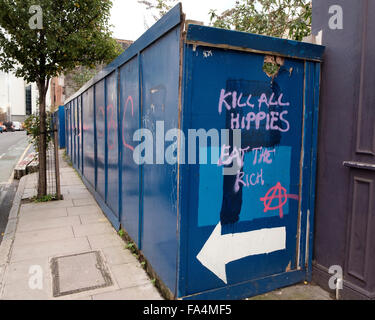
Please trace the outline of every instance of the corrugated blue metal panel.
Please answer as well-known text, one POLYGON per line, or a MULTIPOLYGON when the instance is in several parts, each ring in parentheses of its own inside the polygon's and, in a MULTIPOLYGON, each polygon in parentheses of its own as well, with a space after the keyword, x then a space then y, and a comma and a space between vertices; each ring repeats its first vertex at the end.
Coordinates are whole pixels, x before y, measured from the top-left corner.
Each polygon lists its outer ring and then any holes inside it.
POLYGON ((306 260, 308 264, 307 266, 308 270, 308 281, 311 281, 312 273, 312 265, 313 253, 314 241, 315 219, 314 215, 315 211, 316 192, 317 170, 318 142, 319 120, 319 106, 320 90, 321 68, 320 64, 316 64, 313 66, 314 70, 314 77, 312 85, 314 89, 311 99, 313 101, 311 109, 312 111, 312 119, 313 123, 312 136, 312 144, 311 167, 311 174, 310 197, 310 211, 308 223, 308 227, 306 231, 307 237, 309 237, 308 242, 309 240, 306 255, 308 255, 306 260))
POLYGON ((69 103, 69 108, 68 112, 69 120, 69 153, 71 160, 73 156, 73 136, 72 119, 72 108, 73 102, 69 103))
POLYGON ((59 106, 58 113, 59 121, 58 119, 59 126, 58 131, 59 129, 59 148, 65 148, 66 144, 65 139, 65 131, 66 133, 65 124, 66 126, 65 117, 65 113, 64 106, 59 106))
POLYGON ((77 166, 77 152, 78 154, 77 147, 77 130, 78 132, 77 125, 77 104, 76 99, 74 99, 72 105, 72 131, 73 135, 72 136, 72 150, 73 156, 72 161, 75 166, 77 166))
POLYGON ((112 73, 107 79, 106 84, 107 87, 106 92, 107 102, 106 100, 107 120, 107 133, 108 167, 108 171, 107 186, 108 184, 107 198, 106 202, 109 207, 117 217, 119 221, 119 178, 118 173, 119 175, 118 134, 118 120, 117 97, 117 80, 116 73, 112 73))
MULTIPOLYGON (((177 241, 176 237, 177 225, 177 164, 173 165, 165 164, 163 140, 166 132, 171 129, 178 128, 179 82, 179 45, 180 29, 176 28, 144 51, 141 56, 142 62, 143 105, 142 114, 142 127, 148 129, 153 133, 154 143, 154 164, 144 164, 144 173, 143 216, 142 249, 156 271, 171 290, 175 292, 177 241), (158 130, 158 120, 160 125, 158 130)), ((164 145, 168 147, 171 143, 169 142, 164 145)))
POLYGON ((80 111, 79 115, 80 121, 79 126, 80 124, 80 130, 79 134, 80 142, 80 158, 81 174, 84 174, 84 150, 83 146, 84 142, 83 120, 83 93, 80 97, 80 111))
POLYGON ((76 99, 74 99, 71 104, 71 116, 72 134, 72 162, 75 166, 76 164, 77 158, 76 154, 77 154, 76 138, 77 132, 76 117, 76 99))
POLYGON ((65 107, 65 120, 66 126, 65 124, 66 131, 65 135, 66 143, 66 151, 67 155, 71 157, 71 134, 70 115, 70 104, 67 104, 65 107))
POLYGON ((105 122, 106 118, 105 113, 105 98, 104 79, 95 85, 96 124, 96 150, 97 158, 96 163, 97 171, 96 186, 96 190, 103 200, 105 200, 105 165, 106 167, 105 158, 106 151, 105 148, 105 122))
POLYGON ((89 88, 83 95, 83 138, 84 144, 83 142, 84 166, 84 175, 90 183, 92 187, 95 187, 95 153, 94 116, 95 116, 93 100, 93 88, 89 88))
POLYGON ((135 146, 133 142, 133 136, 135 132, 140 126, 140 112, 139 89, 139 68, 138 57, 135 57, 124 65, 120 70, 120 86, 121 126, 121 135, 122 139, 121 143, 122 149, 122 210, 121 223, 124 228, 129 234, 138 246, 140 245, 139 229, 140 211, 140 167, 133 161, 133 153, 135 146))
POLYGON ((315 198, 315 184, 317 148, 318 116, 319 89, 320 75, 320 66, 310 62, 305 62, 305 82, 306 86, 305 95, 305 106, 306 110, 305 114, 304 145, 304 153, 303 166, 301 211, 301 222, 302 230, 300 239, 300 248, 301 252, 300 259, 300 265, 308 268, 308 277, 310 280, 311 274, 311 266, 313 242, 315 198))
POLYGON ((78 170, 82 172, 82 122, 81 123, 82 118, 81 111, 82 113, 81 102, 81 97, 83 96, 79 96, 76 100, 76 114, 75 112, 76 120, 76 131, 77 129, 76 138, 76 164, 78 168, 78 170))

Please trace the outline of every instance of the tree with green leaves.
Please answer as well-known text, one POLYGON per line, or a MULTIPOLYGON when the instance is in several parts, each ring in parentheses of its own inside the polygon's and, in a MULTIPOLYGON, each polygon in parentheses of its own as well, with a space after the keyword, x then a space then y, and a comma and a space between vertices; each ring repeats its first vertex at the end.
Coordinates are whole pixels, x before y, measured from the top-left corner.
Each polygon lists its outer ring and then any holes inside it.
MULTIPOLYGON (((237 0, 233 8, 227 10, 221 14, 217 14, 216 10, 210 10, 209 14, 211 25, 215 27, 265 35, 292 39, 300 41, 305 37, 311 34, 311 27, 312 7, 311 0, 237 0)), ((138 2, 144 4, 148 10, 152 10, 155 21, 159 19, 178 2, 176 0, 138 0, 138 2)))
POLYGON ((178 0, 138 0, 138 3, 145 5, 146 9, 151 11, 152 16, 156 22, 159 19, 163 16, 178 3, 178 0))
POLYGON ((311 0, 238 0, 233 8, 226 11, 218 16, 215 10, 210 10, 210 19, 213 26, 216 27, 271 36, 286 38, 300 41, 311 33, 311 27, 312 7, 311 0))
POLYGON ((94 68, 97 63, 107 63, 117 56, 122 50, 111 36, 109 23, 110 11, 113 3, 109 0, 60 0, 56 1, 48 0, 0 0, 0 69, 6 72, 12 72, 18 77, 24 78, 29 83, 35 82, 38 88, 39 96, 40 137, 39 142, 39 170, 38 197, 44 197, 47 191, 46 180, 46 137, 47 133, 46 126, 46 96, 50 79, 79 66, 94 68))

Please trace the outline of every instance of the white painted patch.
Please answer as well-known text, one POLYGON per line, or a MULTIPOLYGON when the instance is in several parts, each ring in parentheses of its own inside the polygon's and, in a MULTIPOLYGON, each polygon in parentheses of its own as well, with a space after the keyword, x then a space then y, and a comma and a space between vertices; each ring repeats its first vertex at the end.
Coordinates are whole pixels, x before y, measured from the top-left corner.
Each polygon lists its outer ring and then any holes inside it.
POLYGON ((267 254, 276 251, 286 249, 286 228, 284 227, 265 229, 241 233, 221 235, 221 225, 220 221, 199 253, 198 252, 197 258, 203 265, 223 281, 227 284, 226 268, 226 264, 245 257, 254 255, 267 254))
POLYGON ((213 54, 211 50, 205 50, 207 51, 203 51, 203 54, 204 58, 209 58, 207 57, 213 56, 213 54))

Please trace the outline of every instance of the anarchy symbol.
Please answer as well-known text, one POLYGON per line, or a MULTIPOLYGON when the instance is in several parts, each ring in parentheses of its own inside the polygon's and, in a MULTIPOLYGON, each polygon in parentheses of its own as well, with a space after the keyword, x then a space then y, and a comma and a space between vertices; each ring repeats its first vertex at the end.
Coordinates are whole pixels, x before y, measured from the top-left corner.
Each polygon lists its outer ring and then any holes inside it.
POLYGON ((279 210, 280 219, 281 217, 282 219, 284 214, 283 212, 283 208, 284 206, 287 202, 288 198, 289 198, 297 200, 300 198, 296 195, 288 195, 286 189, 278 182, 275 186, 270 189, 263 198, 259 198, 264 204, 264 211, 265 213, 269 211, 278 210, 279 210), (274 206, 274 200, 278 200, 278 204, 274 206))

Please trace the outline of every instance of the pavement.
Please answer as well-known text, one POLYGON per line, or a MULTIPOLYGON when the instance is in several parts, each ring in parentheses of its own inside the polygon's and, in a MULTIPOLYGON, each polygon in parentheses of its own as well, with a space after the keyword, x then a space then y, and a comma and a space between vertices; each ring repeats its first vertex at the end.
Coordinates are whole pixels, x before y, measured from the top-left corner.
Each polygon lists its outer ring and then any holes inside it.
MULTIPOLYGON (((37 174, 30 174, 21 178, 0 249, 0 299, 9 300, 44 300, 57 299, 80 300, 162 300, 162 297, 136 257, 126 248, 126 244, 111 225, 75 170, 62 159, 60 151, 60 167, 61 187, 64 200, 39 203, 25 201, 37 194, 37 174)), ((260 296, 250 298, 247 300, 332 300, 329 294, 318 286, 306 283, 277 290, 260 296)))
POLYGON ((94 300, 139 300, 161 300, 161 296, 139 262, 126 247, 126 244, 111 225, 73 168, 69 167, 66 162, 60 159, 61 188, 64 200, 41 203, 24 203, 24 199, 29 198, 36 194, 37 174, 26 175, 20 181, 3 241, 0 247, 0 299, 25 300, 73 299, 94 300))
POLYGON ((247 300, 334 300, 331 295, 320 287, 312 283, 308 283, 304 284, 299 284, 280 289, 261 295, 250 298, 247 300))

